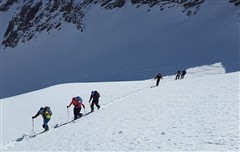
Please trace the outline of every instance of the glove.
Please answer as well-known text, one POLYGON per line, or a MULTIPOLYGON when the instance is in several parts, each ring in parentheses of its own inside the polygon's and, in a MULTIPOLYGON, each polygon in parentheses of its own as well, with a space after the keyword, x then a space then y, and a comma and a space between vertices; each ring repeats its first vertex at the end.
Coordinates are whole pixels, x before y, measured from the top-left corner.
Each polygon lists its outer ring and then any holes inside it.
POLYGON ((32 119, 34 119, 34 116, 32 116, 32 119))

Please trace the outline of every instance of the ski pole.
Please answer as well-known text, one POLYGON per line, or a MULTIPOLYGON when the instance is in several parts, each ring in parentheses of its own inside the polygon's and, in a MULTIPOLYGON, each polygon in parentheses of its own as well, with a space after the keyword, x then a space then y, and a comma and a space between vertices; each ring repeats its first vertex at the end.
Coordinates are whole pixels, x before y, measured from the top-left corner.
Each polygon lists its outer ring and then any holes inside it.
POLYGON ((67 108, 68 120, 69 122, 69 109, 67 108))
POLYGON ((154 86, 155 79, 153 79, 152 87, 153 86, 154 86))
POLYGON ((34 119, 32 119, 32 131, 34 134, 34 119))

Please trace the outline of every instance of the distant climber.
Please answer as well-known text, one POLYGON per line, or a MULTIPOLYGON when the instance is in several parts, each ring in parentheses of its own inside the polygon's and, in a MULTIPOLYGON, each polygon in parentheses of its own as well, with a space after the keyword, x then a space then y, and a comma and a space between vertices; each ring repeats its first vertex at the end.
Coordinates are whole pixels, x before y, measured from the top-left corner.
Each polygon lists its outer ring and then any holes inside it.
POLYGON ((32 120, 33 119, 37 117, 41 114, 43 118, 43 125, 42 126, 45 130, 45 131, 49 130, 48 123, 50 121, 52 113, 50 109, 51 108, 47 106, 45 107, 41 107, 40 109, 35 116, 32 116, 32 120))
POLYGON ((91 108, 91 112, 95 111, 94 110, 94 106, 95 104, 98 109, 100 108, 99 103, 100 94, 96 91, 92 91, 90 97, 89 102, 89 104, 92 99, 92 102, 90 106, 91 108))
POLYGON ((159 72, 156 77, 153 79, 157 79, 156 86, 158 86, 160 81, 161 78, 162 80, 162 76, 159 72))
POLYGON ((178 71, 174 74, 176 74, 175 80, 181 79, 180 78, 181 73, 182 72, 178 71))
POLYGON ((186 70, 183 70, 181 73, 181 79, 183 79, 186 73, 186 70))
POLYGON ((83 102, 81 97, 77 96, 79 97, 73 97, 71 103, 66 107, 69 108, 73 103, 74 107, 73 111, 74 115, 74 120, 75 120, 81 117, 82 115, 83 114, 79 112, 81 112, 81 108, 82 106, 85 110, 85 105, 81 102, 83 102))

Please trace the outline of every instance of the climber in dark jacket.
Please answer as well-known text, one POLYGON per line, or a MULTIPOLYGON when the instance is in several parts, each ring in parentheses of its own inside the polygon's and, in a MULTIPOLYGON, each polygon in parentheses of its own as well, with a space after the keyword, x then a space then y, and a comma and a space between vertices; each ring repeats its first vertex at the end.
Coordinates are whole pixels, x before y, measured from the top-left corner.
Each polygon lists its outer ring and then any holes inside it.
POLYGON ((157 79, 156 86, 158 86, 160 81, 161 78, 162 80, 162 76, 159 72, 156 77, 153 79, 157 79))
POLYGON ((183 70, 181 74, 181 79, 183 79, 186 73, 186 70, 183 70))
POLYGON ((94 110, 94 105, 96 105, 98 109, 100 108, 99 103, 100 94, 96 91, 92 91, 91 94, 89 101, 89 104, 92 99, 92 102, 90 106, 91 108, 91 112, 95 111, 94 110))
POLYGON ((176 74, 175 80, 181 79, 180 78, 181 72, 179 71, 177 71, 176 74))
POLYGON ((45 131, 49 130, 48 123, 50 121, 52 113, 50 109, 51 108, 47 106, 45 107, 41 107, 40 109, 35 116, 32 116, 32 119, 34 119, 40 115, 42 115, 43 119, 43 125, 42 126, 45 130, 45 131))

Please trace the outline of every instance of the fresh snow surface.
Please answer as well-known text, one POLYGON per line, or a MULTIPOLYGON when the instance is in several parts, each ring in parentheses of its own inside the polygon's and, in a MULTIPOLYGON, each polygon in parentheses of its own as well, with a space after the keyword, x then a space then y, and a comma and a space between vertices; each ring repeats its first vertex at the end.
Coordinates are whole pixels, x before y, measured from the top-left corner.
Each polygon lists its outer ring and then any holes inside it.
MULTIPOLYGON (((230 73, 226 74, 220 63, 209 66, 205 66, 187 69, 188 75, 182 80, 174 80, 174 76, 164 77, 162 81, 158 87, 150 87, 155 85, 154 80, 119 82, 89 83, 74 83, 58 85, 13 97, 1 99, 1 150, 6 151, 97 151, 149 151, 171 151, 239 151, 239 72, 230 73), (101 108, 92 113, 77 120, 73 123, 68 123, 67 106, 73 96, 79 95, 83 98, 83 102, 86 106, 86 113, 90 111, 88 101, 91 90, 97 90, 101 93, 100 102, 101 108), (32 121, 31 116, 36 114, 40 107, 46 105, 50 106, 53 112, 52 118, 49 123, 50 130, 42 134, 37 134, 42 131, 42 120, 41 116, 35 119, 34 129, 36 136, 32 138, 32 121), (58 124, 57 128, 53 127, 58 124)), ((70 111, 70 120, 73 116, 71 106, 70 111)))

